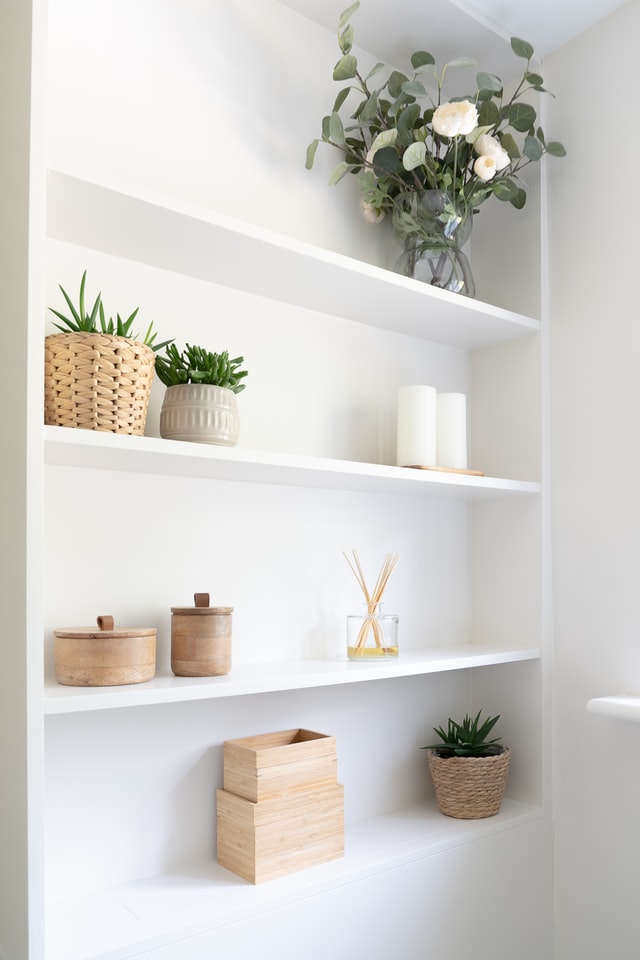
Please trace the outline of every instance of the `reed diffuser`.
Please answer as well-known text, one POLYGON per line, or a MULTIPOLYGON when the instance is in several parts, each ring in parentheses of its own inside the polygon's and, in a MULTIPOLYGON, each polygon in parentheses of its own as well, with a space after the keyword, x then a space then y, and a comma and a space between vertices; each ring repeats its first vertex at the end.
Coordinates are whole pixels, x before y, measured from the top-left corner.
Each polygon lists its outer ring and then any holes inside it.
POLYGON ((349 659, 354 660, 374 658, 398 657, 398 616, 394 614, 383 614, 382 609, 382 596, 400 555, 389 551, 386 556, 372 591, 367 586, 357 551, 352 550, 353 561, 343 553, 363 593, 367 611, 361 615, 351 615, 347 617, 347 654, 349 659))

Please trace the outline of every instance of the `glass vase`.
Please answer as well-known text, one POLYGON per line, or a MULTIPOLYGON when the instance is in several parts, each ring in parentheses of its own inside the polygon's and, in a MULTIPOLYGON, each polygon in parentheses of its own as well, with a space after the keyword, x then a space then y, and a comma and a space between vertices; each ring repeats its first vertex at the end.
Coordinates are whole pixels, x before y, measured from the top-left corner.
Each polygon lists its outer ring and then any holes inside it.
POLYGON ((396 614, 383 614, 381 603, 372 603, 367 605, 361 614, 355 614, 347 616, 347 654, 349 660, 359 660, 380 659, 398 656, 398 631, 399 619, 396 614))
POLYGON ((475 285, 469 260, 462 249, 469 239, 473 223, 473 210, 455 204, 451 194, 436 189, 403 193, 395 199, 392 217, 393 231, 404 250, 395 264, 396 272, 440 288, 473 297, 475 293, 475 285))

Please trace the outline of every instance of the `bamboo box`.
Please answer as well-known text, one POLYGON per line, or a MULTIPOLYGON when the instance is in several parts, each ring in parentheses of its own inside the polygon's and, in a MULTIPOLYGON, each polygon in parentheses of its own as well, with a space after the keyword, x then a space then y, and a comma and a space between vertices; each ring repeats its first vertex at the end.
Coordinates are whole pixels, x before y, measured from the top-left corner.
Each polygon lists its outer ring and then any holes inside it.
POLYGON ((344 788, 339 783, 305 792, 296 792, 284 797, 275 797, 256 803, 222 789, 217 789, 217 862, 249 882, 256 884, 344 856, 344 788))
POLYGON ((303 729, 296 729, 227 741, 224 744, 224 789, 234 795, 256 803, 266 800, 326 787, 335 787, 337 783, 337 755, 335 738, 303 729))

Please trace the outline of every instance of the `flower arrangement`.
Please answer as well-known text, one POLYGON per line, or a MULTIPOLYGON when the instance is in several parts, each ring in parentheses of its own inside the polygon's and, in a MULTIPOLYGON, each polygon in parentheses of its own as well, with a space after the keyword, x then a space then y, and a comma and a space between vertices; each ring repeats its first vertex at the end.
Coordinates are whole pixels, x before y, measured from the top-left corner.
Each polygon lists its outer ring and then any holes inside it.
MULTIPOLYGON (((360 5, 358 0, 344 11, 339 21, 338 40, 341 56, 333 71, 333 79, 347 84, 340 90, 330 115, 323 118, 321 140, 340 150, 345 156, 330 176, 330 185, 338 183, 347 173, 357 175, 365 217, 374 223, 397 208, 396 199, 404 194, 431 190, 446 191, 458 214, 471 212, 492 195, 520 209, 526 204, 526 191, 518 173, 529 164, 540 160, 546 153, 560 158, 566 151, 559 141, 547 141, 541 128, 536 125, 536 110, 523 99, 528 92, 544 93, 543 78, 530 68, 535 49, 523 39, 511 38, 511 50, 527 62, 522 75, 507 98, 501 78, 486 72, 476 73, 476 93, 446 101, 442 93, 447 70, 477 66, 474 60, 459 58, 449 62, 439 72, 433 55, 421 50, 411 55, 412 76, 393 70, 381 86, 370 84, 385 66, 379 62, 364 77, 353 52, 354 31, 349 19, 360 5), (360 97, 346 124, 339 112, 354 90, 360 97)), ((306 167, 311 170, 320 140, 315 138, 307 148, 306 167)))

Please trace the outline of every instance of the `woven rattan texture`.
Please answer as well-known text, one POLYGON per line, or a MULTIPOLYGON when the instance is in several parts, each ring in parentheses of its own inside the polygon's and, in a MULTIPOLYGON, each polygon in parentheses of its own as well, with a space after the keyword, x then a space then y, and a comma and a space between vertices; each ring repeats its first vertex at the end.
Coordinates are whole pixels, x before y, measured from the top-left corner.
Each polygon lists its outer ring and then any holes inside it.
POLYGON ((151 348, 139 342, 120 337, 96 333, 60 333, 45 337, 45 424, 108 432, 143 435, 154 368, 154 354, 151 348))
POLYGON ((508 774, 511 757, 511 750, 507 749, 502 753, 495 756, 477 758, 471 757, 438 757, 434 750, 428 750, 428 763, 435 789, 438 806, 442 814, 461 819, 479 819, 495 815, 500 809, 508 774))

